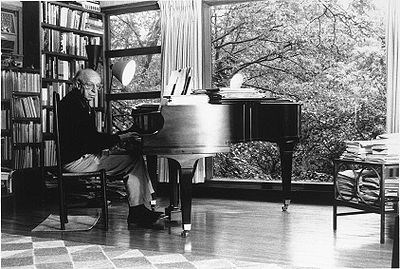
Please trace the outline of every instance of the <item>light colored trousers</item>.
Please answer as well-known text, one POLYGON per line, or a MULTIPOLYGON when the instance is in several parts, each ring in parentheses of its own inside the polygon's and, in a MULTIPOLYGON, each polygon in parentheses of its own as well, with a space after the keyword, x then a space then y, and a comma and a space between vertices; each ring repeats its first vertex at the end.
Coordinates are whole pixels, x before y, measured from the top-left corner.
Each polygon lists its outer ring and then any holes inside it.
POLYGON ((151 195, 154 191, 146 167, 143 157, 140 155, 120 154, 114 154, 110 153, 109 155, 103 154, 104 155, 86 154, 79 159, 65 165, 64 164, 64 169, 69 172, 92 172, 104 169, 107 175, 116 176, 124 176, 124 181, 128 197, 129 206, 136 206, 142 204, 148 207, 152 199, 151 195))

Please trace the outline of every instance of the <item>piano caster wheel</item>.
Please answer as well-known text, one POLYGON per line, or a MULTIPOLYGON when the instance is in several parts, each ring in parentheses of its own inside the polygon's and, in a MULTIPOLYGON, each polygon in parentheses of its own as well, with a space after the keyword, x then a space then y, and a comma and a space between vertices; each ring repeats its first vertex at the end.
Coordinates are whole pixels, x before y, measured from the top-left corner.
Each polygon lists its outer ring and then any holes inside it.
POLYGON ((189 236, 189 230, 183 230, 181 234, 181 237, 186 238, 189 236))
POLYGON ((286 200, 285 199, 284 204, 282 207, 282 211, 286 212, 289 206, 290 202, 290 200, 286 200))

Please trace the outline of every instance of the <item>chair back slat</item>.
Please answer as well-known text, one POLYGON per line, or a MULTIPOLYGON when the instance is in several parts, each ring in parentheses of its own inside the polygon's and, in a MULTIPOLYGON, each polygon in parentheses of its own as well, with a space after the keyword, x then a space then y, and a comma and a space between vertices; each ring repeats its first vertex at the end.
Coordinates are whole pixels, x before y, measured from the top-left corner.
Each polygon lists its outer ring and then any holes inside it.
POLYGON ((56 92, 54 92, 53 95, 53 133, 55 141, 56 154, 57 170, 57 171, 60 177, 61 176, 62 170, 61 152, 60 147, 60 142, 59 121, 59 109, 60 95, 56 92))

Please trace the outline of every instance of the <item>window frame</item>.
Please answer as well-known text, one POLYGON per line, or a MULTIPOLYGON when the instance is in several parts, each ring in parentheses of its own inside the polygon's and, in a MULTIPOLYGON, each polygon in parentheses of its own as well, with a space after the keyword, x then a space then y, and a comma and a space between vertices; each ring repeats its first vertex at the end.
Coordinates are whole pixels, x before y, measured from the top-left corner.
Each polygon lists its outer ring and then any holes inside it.
POLYGON ((136 13, 160 9, 157 1, 146 1, 148 2, 143 2, 112 6, 102 8, 102 12, 104 13, 105 28, 104 45, 104 67, 105 94, 106 131, 111 134, 112 126, 112 107, 109 103, 113 101, 124 100, 151 99, 156 99, 161 97, 161 91, 134 92, 126 93, 111 93, 111 87, 112 77, 111 68, 106 68, 111 66, 111 59, 113 58, 131 56, 137 56, 153 54, 161 54, 161 45, 157 46, 138 48, 121 49, 111 50, 111 43, 110 16, 131 13, 136 13))

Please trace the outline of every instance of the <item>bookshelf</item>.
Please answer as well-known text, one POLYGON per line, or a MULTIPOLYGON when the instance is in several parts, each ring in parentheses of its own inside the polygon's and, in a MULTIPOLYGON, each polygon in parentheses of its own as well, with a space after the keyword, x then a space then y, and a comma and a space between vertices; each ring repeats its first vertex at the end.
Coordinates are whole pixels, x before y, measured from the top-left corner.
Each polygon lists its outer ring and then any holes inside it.
MULTIPOLYGON (((78 70, 88 66, 88 60, 85 47, 89 45, 102 45, 104 38, 104 30, 103 26, 104 16, 100 11, 100 5, 89 1, 78 4, 77 2, 35 1, 22 2, 23 10, 24 52, 24 67, 31 67, 40 70, 41 82, 39 99, 41 103, 41 130, 43 134, 43 166, 52 166, 56 164, 54 139, 52 135, 53 129, 53 107, 52 100, 53 92, 58 92, 61 98, 67 94, 72 84, 73 77, 78 70)), ((96 111, 98 130, 103 130, 103 92, 99 91, 99 95, 92 105, 96 111)))
POLYGON ((41 120, 40 79, 39 71, 34 69, 8 68, 3 67, 1 73, 1 97, 2 95, 1 106, 2 111, 1 118, 2 125, 1 132, 1 151, 2 167, 6 167, 12 169, 20 169, 41 166, 42 143, 41 120))

